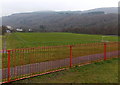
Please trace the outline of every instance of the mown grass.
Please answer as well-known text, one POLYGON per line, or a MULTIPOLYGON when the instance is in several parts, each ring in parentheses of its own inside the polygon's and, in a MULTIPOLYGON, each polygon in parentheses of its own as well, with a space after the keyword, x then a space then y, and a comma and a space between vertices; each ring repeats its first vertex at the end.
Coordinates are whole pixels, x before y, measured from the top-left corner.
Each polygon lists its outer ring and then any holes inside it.
MULTIPOLYGON (((39 47, 37 48, 33 49, 21 50, 19 50, 11 52, 11 67, 20 65, 24 65, 32 63, 37 63, 49 61, 62 59, 69 58, 70 54, 70 48, 68 47, 52 47, 45 49, 38 48, 42 46, 46 46, 63 45, 75 45, 73 48, 73 57, 85 56, 99 53, 103 53, 104 52, 103 47, 103 43, 101 43, 101 39, 102 35, 91 35, 83 34, 65 33, 14 33, 12 34, 8 34, 5 36, 7 40, 7 48, 12 49, 19 48, 32 47, 39 47), (77 44, 82 44, 80 45, 76 45, 77 44), (12 61, 12 60, 16 60, 17 61, 12 61)), ((107 52, 115 51, 119 49, 118 48, 117 43, 113 44, 112 43, 107 45, 107 52)), ((3 68, 7 67, 7 56, 6 53, 3 57, 3 68)), ((105 36, 106 40, 113 41, 117 41, 117 37, 113 36, 108 36, 110 37, 106 37, 105 36)))
POLYGON ((95 63, 79 67, 77 66, 70 69, 54 73, 44 75, 35 77, 22 80, 20 80, 12 83, 118 83, 118 62, 119 58, 115 58, 110 60, 109 60, 95 63))
MULTIPOLYGON (((60 33, 53 32, 51 33, 16 33, 8 34, 6 35, 7 43, 7 47, 8 49, 19 48, 34 47, 43 46, 47 46, 62 45, 68 45, 72 44, 71 45, 75 44, 88 43, 101 42, 102 38, 103 35, 95 35, 83 34, 67 33, 60 33)), ((116 36, 107 36, 103 38, 105 39, 103 40, 112 41, 118 41, 118 37, 116 36)))
MULTIPOLYGON (((2 50, 2 36, 0 34, 0 51, 2 50)), ((0 52, 0 70, 2 66, 2 53, 0 52)))
MULTIPOLYGON (((65 45, 69 45, 84 44, 80 46, 73 47, 73 57, 76 57, 88 55, 100 53, 103 53, 103 43, 101 43, 101 40, 103 35, 87 35, 83 34, 65 33, 14 33, 12 34, 8 34, 5 36, 7 40, 7 49, 23 48, 30 47, 35 47, 48 46, 65 45), (100 43, 101 44, 96 44, 96 43, 100 43)), ((11 67, 15 66, 28 64, 31 63, 36 63, 49 61, 54 60, 64 59, 69 57, 70 51, 69 47, 67 47, 53 48, 55 47, 47 49, 25 50, 19 50, 14 53, 14 51, 11 55, 11 67)), ((107 46, 107 52, 114 51, 118 50, 117 45, 118 44, 111 44, 107 46)), ((118 41, 118 37, 112 36, 109 36, 104 38, 104 39, 110 41, 118 41)), ((7 56, 3 56, 3 67, 1 68, 6 68, 7 66, 7 56)))
POLYGON ((0 34, 0 51, 2 48, 2 36, 0 34))
MULTIPOLYGON (((90 55, 99 53, 103 53, 104 52, 103 47, 103 43, 100 43, 103 35, 93 35, 83 34, 65 33, 13 33, 11 34, 7 34, 7 35, 3 37, 6 38, 7 42, 7 46, 6 47, 10 49, 20 48, 31 47, 51 46, 58 45, 72 45, 81 44, 83 45, 73 47, 73 57, 76 57, 90 55)), ((69 58, 70 54, 70 50, 69 47, 51 47, 53 48, 43 49, 39 49, 41 48, 36 49, 24 50, 20 50, 12 52, 11 53, 11 67, 20 65, 24 65, 32 63, 36 63, 49 61, 62 59, 69 58), (15 60, 17 61, 12 61, 15 60)), ((115 44, 113 44, 107 45, 107 52, 119 50, 118 49, 117 43, 115 44)), ((113 41, 117 41, 118 39, 118 37, 112 36, 111 36, 103 38, 106 40, 113 41)), ((3 68, 7 67, 7 56, 6 54, 2 57, 3 59, 3 68)))

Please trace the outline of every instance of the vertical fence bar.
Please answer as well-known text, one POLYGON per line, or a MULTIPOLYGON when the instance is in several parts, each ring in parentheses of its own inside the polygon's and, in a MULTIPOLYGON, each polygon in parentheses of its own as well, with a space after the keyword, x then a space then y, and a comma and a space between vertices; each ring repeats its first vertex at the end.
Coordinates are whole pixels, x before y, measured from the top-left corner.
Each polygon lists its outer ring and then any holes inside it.
POLYGON ((70 45, 70 67, 72 67, 72 45, 70 45))
POLYGON ((10 82, 10 50, 7 50, 8 54, 8 82, 10 82))
POLYGON ((4 56, 5 58, 5 52, 4 54, 5 50, 3 48, 2 53, 2 81, 6 75, 5 74, 4 67, 5 69, 5 61, 4 56))
POLYGON ((17 71, 16 65, 17 67, 16 60, 16 49, 13 51, 14 55, 14 59, 13 57, 14 61, 14 77, 15 75, 14 79, 15 77, 16 79, 17 71))
POLYGON ((106 53, 106 42, 104 42, 104 60, 108 59, 107 58, 106 53))

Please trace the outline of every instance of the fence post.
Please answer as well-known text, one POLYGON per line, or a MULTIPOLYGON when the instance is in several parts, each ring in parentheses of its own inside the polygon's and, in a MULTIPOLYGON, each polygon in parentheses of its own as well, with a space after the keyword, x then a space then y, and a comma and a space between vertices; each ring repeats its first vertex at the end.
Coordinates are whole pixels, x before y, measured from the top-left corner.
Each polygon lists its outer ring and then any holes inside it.
POLYGON ((105 41, 104 43, 104 60, 108 59, 107 58, 106 53, 106 45, 107 45, 105 41))
POLYGON ((72 46, 70 44, 70 67, 72 67, 72 46))
POLYGON ((7 50, 8 54, 8 82, 10 82, 10 50, 7 50))

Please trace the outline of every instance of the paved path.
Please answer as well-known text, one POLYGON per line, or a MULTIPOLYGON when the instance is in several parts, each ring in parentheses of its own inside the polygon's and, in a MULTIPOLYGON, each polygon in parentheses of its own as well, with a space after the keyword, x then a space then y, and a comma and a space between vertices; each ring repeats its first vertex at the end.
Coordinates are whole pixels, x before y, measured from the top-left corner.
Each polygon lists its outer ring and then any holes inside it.
MULTIPOLYGON (((44 72, 48 70, 57 68, 62 67, 69 66, 69 63, 70 59, 68 58, 64 59, 58 60, 53 61, 43 62, 38 63, 30 64, 19 66, 18 66, 11 68, 11 76, 13 77, 17 76, 21 76, 25 74, 27 74, 39 72, 44 72)), ((103 59, 104 57, 103 58, 104 54, 102 53, 100 54, 96 54, 85 56, 76 57, 72 59, 72 63, 75 64, 85 63, 91 61, 100 60, 98 59, 103 59)), ((120 52, 120 51, 115 51, 113 52, 107 52, 107 58, 113 57, 114 56, 118 56, 118 52, 120 52)), ((3 74, 4 72, 3 77, 3 78, 7 78, 8 77, 7 72, 7 68, 3 69, 3 74)))

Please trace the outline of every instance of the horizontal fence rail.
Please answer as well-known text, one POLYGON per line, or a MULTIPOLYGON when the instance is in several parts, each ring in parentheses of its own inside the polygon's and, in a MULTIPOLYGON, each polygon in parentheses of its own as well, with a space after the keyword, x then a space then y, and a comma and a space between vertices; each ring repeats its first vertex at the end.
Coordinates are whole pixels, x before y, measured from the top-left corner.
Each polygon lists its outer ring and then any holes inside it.
POLYGON ((118 57, 118 51, 119 53, 118 46, 118 42, 108 42, 106 43, 94 43, 80 44, 72 45, 54 46, 46 46, 31 48, 17 49, 7 50, 3 50, 1 51, 2 55, 2 79, 1 79, 3 83, 7 83, 9 82, 18 80, 35 76, 44 74, 61 70, 77 65, 88 63, 97 62, 95 61, 105 60, 109 58, 116 57, 118 57))

